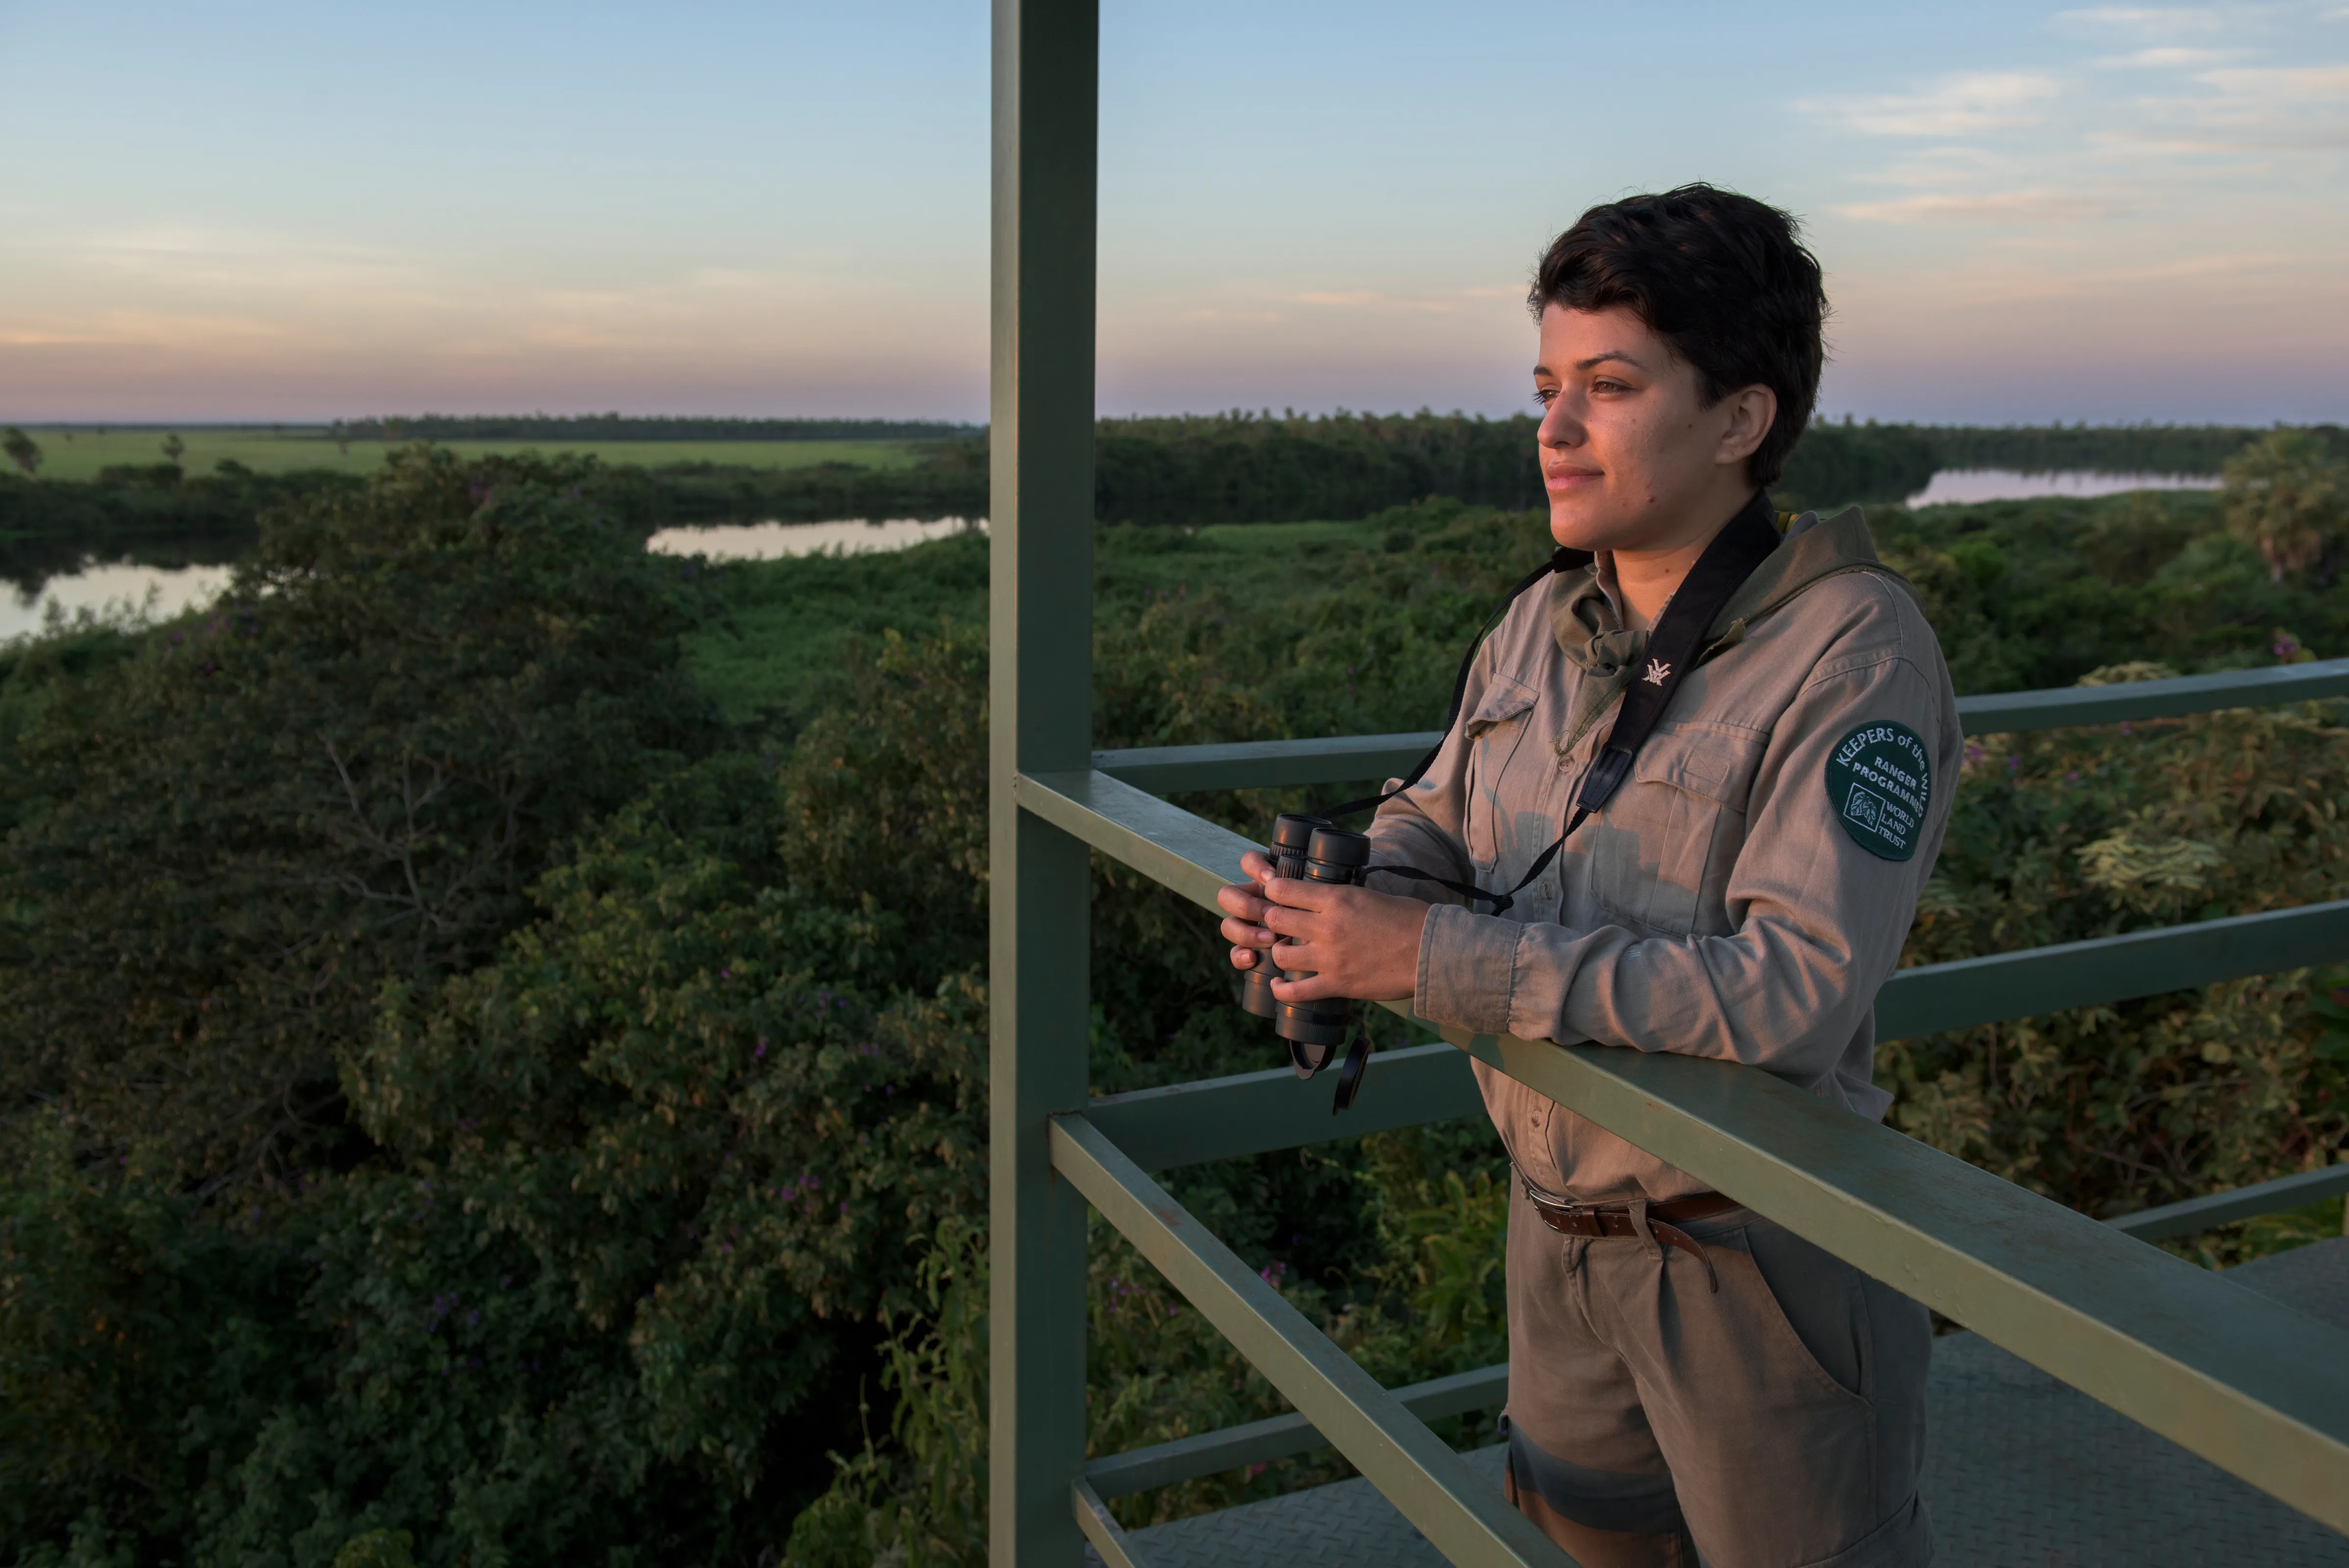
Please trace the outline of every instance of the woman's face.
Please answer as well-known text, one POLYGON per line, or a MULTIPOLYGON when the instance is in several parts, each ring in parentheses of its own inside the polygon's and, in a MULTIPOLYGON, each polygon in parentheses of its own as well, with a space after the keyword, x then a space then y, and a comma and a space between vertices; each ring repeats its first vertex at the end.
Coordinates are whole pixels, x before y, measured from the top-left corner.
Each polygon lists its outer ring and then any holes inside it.
POLYGON ((1627 306, 1586 313, 1552 304, 1541 313, 1536 398, 1546 406, 1537 438, 1555 541, 1563 545, 1591 551, 1670 551, 1716 530, 1753 493, 1745 462, 1769 430, 1776 399, 1767 387, 1746 387, 1708 405, 1697 372, 1627 306))

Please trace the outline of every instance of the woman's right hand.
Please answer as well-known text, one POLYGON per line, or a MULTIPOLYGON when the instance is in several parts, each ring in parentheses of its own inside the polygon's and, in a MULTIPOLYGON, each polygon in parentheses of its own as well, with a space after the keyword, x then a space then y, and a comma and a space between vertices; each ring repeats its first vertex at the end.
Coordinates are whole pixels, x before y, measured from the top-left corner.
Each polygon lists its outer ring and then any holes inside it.
POLYGON ((1261 922, 1269 902, 1263 895, 1262 883, 1273 875, 1272 864, 1263 853, 1253 849, 1243 856, 1241 869, 1251 880, 1246 883, 1228 885, 1218 890, 1217 902, 1227 917, 1221 923, 1221 933, 1232 943, 1231 962, 1236 969, 1246 971, 1256 967, 1258 952, 1273 944, 1276 935, 1261 922))

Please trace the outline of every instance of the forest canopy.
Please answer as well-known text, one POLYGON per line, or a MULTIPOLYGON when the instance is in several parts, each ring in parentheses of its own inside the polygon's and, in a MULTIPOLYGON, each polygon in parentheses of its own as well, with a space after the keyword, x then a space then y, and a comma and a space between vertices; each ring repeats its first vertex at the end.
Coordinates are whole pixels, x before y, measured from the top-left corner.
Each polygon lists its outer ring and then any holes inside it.
MULTIPOLYGON (((582 461, 461 461, 418 447, 366 483, 276 496, 227 597, 203 615, 0 649, 0 1556, 24 1563, 848 1563, 983 1562, 986 538, 954 536, 897 555, 719 566, 644 553, 639 476, 582 461)), ((1405 730, 1435 723, 1464 636, 1548 544, 1540 514, 1434 498, 1345 523, 1100 528, 1093 674, 1097 742, 1133 745, 1405 730)), ((1916 963, 2337 898, 2349 832, 2349 734, 2339 702, 1971 742, 1951 833, 1906 953, 1916 963)), ((1898 1127, 2091 1213, 2109 1215, 2330 1161, 2349 1128, 2348 976, 2297 972, 1887 1046, 1878 1063, 1898 1127)), ((1915 586, 1964 691, 2118 680, 2349 652, 2339 574, 2349 533, 2329 456, 2287 443, 2240 467, 2232 490, 1872 513, 1881 551, 1915 586)), ((1387 1384, 1504 1359, 1496 1244, 1506 1188, 1488 1127, 1464 1121, 1170 1173, 1174 1194, 1387 1384)), ((1094 866, 1092 1087, 1102 1093, 1272 1065, 1271 1042, 1236 1006, 1213 926, 1173 895, 1106 861, 1094 866)), ((1090 1440, 1099 1453, 1277 1413, 1280 1401, 1122 1241, 1097 1234, 1091 1258, 1090 1440)), ((1118 1501, 1135 1525, 1344 1472, 1327 1451, 1118 1501)), ((1251 835, 1298 792, 1191 795, 1183 804, 1251 835)), ((1480 438, 1424 428, 1398 461, 1470 474, 1480 438)), ((1208 425, 1202 442, 1273 441, 1278 431, 1208 425)), ((1490 1440, 1474 1415, 1443 1424, 1453 1441, 1490 1440)), ((2213 1257, 2275 1241, 2233 1232, 2213 1257)))

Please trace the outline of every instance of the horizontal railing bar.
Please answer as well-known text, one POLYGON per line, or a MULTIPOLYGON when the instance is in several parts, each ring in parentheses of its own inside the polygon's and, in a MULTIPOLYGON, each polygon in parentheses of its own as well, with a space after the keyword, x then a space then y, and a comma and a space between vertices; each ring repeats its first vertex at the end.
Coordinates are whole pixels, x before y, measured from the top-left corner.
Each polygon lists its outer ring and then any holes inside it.
MULTIPOLYGON (((1360 1096, 1344 1116, 1333 1116, 1333 1074, 1305 1081, 1285 1067, 1093 1098, 1086 1110, 1092 1122, 1142 1168, 1152 1171, 1209 1160, 1240 1158, 1337 1137, 1347 1137, 1484 1113, 1484 1104, 1465 1057, 1446 1043, 1376 1053, 1369 1059, 1360 1096)), ((1267 1054, 1278 1049, 1268 1029, 1267 1054)))
POLYGON ((1110 750, 1093 753, 1092 768, 1157 794, 1216 789, 1327 784, 1402 775, 1441 739, 1442 732, 1432 732, 1110 750))
MULTIPOLYGON (((2349 695, 2349 659, 2094 687, 2068 687, 1959 698, 1957 718, 1969 734, 2009 732, 2178 716, 2203 711, 2349 695)), ((1124 749, 1094 753, 1093 768, 1153 793, 1330 784, 1401 775, 1441 738, 1442 731, 1373 735, 1124 749)))
MULTIPOLYGON (((1327 1078, 1301 1082, 1288 1068, 1235 1075, 1094 1098, 1087 1109, 1094 1123, 1144 1169, 1153 1171, 1216 1159, 1243 1158, 1358 1135, 1484 1113, 1484 1103, 1466 1055, 1447 1043, 1376 1054, 1369 1059, 1362 1095, 1341 1122, 1319 1118, 1330 1093, 1327 1078)), ((2148 1241, 2170 1239, 2349 1192, 2349 1161, 2104 1220, 2111 1228, 2148 1241)))
POLYGON ((1480 1565, 1513 1563, 1555 1568, 1568 1560, 1532 1524, 1361 1368, 1125 1156, 1080 1113, 1051 1119, 1052 1166, 1184 1295, 1450 1563, 1480 1565))
MULTIPOLYGON (((1877 994, 1878 1037, 1891 1040, 2127 1000, 2265 972, 2331 962, 2349 955, 2349 900, 1909 969, 1897 973, 1877 994)), ((1331 1090, 1281 1068, 1192 1082, 1095 1099, 1091 1108, 1105 1130, 1147 1170, 1256 1155, 1323 1140, 1475 1114, 1482 1106, 1472 1077, 1449 1048, 1423 1046, 1373 1054, 1361 1096, 1342 1122, 1321 1121, 1331 1090)))
POLYGON ((1082 1533, 1101 1555, 1105 1568, 1143 1568, 1143 1563, 1133 1554, 1130 1537, 1106 1508, 1101 1493, 1084 1479, 1072 1484, 1071 1499, 1076 1520, 1082 1533))
POLYGON ((1955 961, 1898 971, 1876 997, 1878 1039, 1898 1039, 2171 992, 2239 978, 2339 961, 2349 957, 2349 899, 1955 961))
POLYGON ((2349 1335, 1889 1128, 1857 1117, 1764 1072, 1693 1057, 1444 1032, 1473 1055, 1968 1327, 1997 1345, 2336 1530, 2349 1529, 2349 1335))
MULTIPOLYGON (((1088 1463, 1084 1479, 1103 1497, 1123 1496, 1327 1447, 1329 1442, 1302 1414, 1292 1413, 1123 1452, 1088 1463)), ((1507 1363, 1390 1390, 1399 1405, 1423 1421, 1504 1405, 1507 1395, 1507 1363)))
POLYGON ((1242 878, 1239 857, 1257 845, 1143 791, 1098 772, 1070 772, 1017 775, 1013 795, 1019 806, 1154 878, 1208 910, 1216 910, 1216 891, 1242 878))
MULTIPOLYGON (((1896 973, 1876 998, 1878 1039, 1897 1039, 2159 994, 2228 980, 2329 962, 2349 955, 2349 899, 1917 967, 1896 973)), ((1015 787, 1021 805, 1212 910, 1216 888, 1239 878, 1239 857, 1256 846, 1237 835, 1099 772, 1022 775, 1015 787)))
POLYGON ((1957 706, 1961 724, 1969 734, 2008 732, 2185 716, 2194 713, 2349 695, 2349 658, 2305 663, 2089 687, 2067 687, 1960 698, 1957 706))
POLYGON ((2349 1191, 2349 1163, 2342 1163, 2220 1193, 2211 1194, 2129 1214, 2105 1221, 2112 1228, 2149 1242, 2191 1234, 2228 1223, 2294 1208, 2349 1191))

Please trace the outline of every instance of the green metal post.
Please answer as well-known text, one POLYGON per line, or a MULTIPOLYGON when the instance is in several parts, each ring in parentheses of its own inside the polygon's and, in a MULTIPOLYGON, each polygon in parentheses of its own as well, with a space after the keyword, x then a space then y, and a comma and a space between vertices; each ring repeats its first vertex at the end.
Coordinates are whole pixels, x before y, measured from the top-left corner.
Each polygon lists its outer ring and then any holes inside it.
POLYGON ((991 1036, 990 1559, 997 1568, 1075 1568, 1084 1546, 1071 1502, 1084 1466, 1085 1201, 1050 1168, 1049 1116, 1084 1108, 1088 1086, 1089 959, 1088 848, 1082 841, 1019 808, 1013 784, 1019 772, 1083 768, 1089 763, 1098 41, 1097 0, 995 0, 993 44, 990 804, 991 1036))

